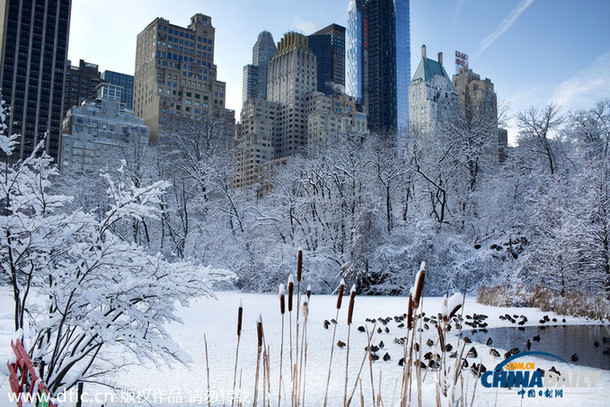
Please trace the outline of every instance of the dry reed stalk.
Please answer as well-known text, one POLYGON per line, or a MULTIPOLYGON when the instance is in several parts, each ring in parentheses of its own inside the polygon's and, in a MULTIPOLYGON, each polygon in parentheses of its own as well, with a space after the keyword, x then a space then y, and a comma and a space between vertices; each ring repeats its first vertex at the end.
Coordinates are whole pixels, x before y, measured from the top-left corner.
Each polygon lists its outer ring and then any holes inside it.
POLYGON ((256 324, 257 326, 257 337, 258 341, 257 356, 257 361, 255 377, 255 385, 254 394, 253 407, 256 407, 257 403, 258 395, 258 388, 260 372, 261 356, 263 349, 263 339, 264 335, 263 330, 262 315, 259 315, 259 318, 256 324))
POLYGON ((344 407, 347 407, 347 391, 349 376, 348 367, 349 369, 350 337, 351 329, 353 314, 354 305, 356 293, 356 288, 354 283, 350 291, 350 298, 348 308, 347 321, 348 329, 347 340, 346 349, 347 347, 346 354, 345 381, 344 392, 344 407))
POLYGON ((204 344, 205 350, 206 366, 207 386, 208 394, 207 399, 208 403, 208 407, 211 405, 210 394, 211 394, 210 387, 210 376, 209 359, 207 342, 207 338, 205 334, 204 335, 204 344))
POLYGON ((306 377, 307 357, 307 350, 308 346, 307 341, 307 327, 309 311, 309 305, 308 300, 304 300, 302 307, 303 323, 303 327, 301 349, 301 358, 299 376, 299 389, 302 393, 302 400, 301 405, 304 406, 305 404, 306 377))
POLYGON ((381 406, 383 407, 383 400, 381 394, 382 376, 382 370, 380 370, 379 373, 378 389, 377 394, 377 399, 376 404, 377 406, 381 406))
MULTIPOLYGON (((241 333, 243 321, 243 304, 240 298, 240 304, 238 308, 237 329, 237 341, 235 359, 234 369, 233 386, 233 396, 231 405, 233 407, 235 403, 235 399, 234 394, 235 396, 238 363, 239 350, 240 346, 241 333)), ((224 401, 223 404, 224 406, 224 401)))
POLYGON ((239 407, 242 407, 243 405, 243 398, 241 397, 242 387, 242 377, 243 371, 244 370, 240 369, 239 374, 239 390, 240 398, 238 404, 239 407))
POLYGON ((279 292, 280 310, 282 322, 281 323, 281 333, 280 356, 279 374, 278 395, 278 407, 282 406, 281 405, 281 396, 283 377, 283 360, 284 338, 285 310, 286 309, 285 298, 285 288, 283 284, 280 284, 279 288, 279 292))
POLYGON ((357 388, 358 384, 360 380, 362 370, 365 362, 368 358, 370 364, 372 364, 372 361, 370 357, 370 353, 371 341, 374 334, 375 333, 376 323, 373 326, 371 331, 369 333, 368 327, 366 327, 367 343, 368 347, 364 355, 355 381, 354 386, 350 395, 347 405, 350 406, 353 397, 357 388))
POLYGON ((288 291, 288 302, 289 324, 290 360, 291 376, 291 380, 294 381, 294 375, 292 374, 293 370, 293 349, 292 326, 292 315, 293 303, 294 283, 292 274, 290 274, 287 285, 288 291))
MULTIPOLYGON (((412 371, 414 342, 416 329, 415 328, 418 318, 417 311, 419 307, 423 293, 425 278, 425 270, 426 262, 421 262, 420 271, 416 274, 414 286, 412 288, 409 297, 407 311, 407 332, 411 331, 411 337, 409 341, 407 334, 407 342, 405 345, 403 375, 401 386, 401 397, 400 406, 404 407, 411 402, 412 386, 412 371)), ((419 362, 416 367, 416 371, 418 382, 418 403, 421 403, 421 367, 419 362)))
MULTIPOLYGON (((330 382, 332 367, 332 363, 334 351, 337 324, 333 324, 333 334, 331 344, 331 350, 329 360, 329 364, 327 376, 327 380, 324 399, 323 406, 326 407, 327 403, 329 386, 330 382)), ((335 321, 337 321, 339 313, 342 303, 343 292, 345 287, 345 282, 342 278, 338 290, 336 308, 336 314, 335 321)))
MULTIPOLYGON (((300 310, 299 306, 301 303, 301 290, 300 288, 302 276, 302 251, 299 247, 297 259, 297 285, 296 302, 297 306, 296 313, 296 318, 295 349, 295 353, 296 363, 299 363, 299 337, 300 325, 299 321, 300 317, 300 310)), ((301 389, 300 388, 300 384, 301 383, 297 382, 297 390, 301 389)), ((297 367, 297 371, 301 372, 300 371, 300 367, 297 367)), ((297 404, 299 399, 297 393, 297 404)), ((300 377, 295 379, 300 381, 300 377)))

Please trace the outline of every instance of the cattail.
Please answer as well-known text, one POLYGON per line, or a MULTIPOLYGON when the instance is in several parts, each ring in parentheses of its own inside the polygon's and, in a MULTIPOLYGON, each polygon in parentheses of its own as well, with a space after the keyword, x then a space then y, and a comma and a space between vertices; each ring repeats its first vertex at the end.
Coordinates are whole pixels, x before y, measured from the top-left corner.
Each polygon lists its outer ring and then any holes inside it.
POLYGON ((462 306, 461 304, 458 304, 450 311, 449 316, 449 320, 454 317, 457 312, 462 306))
POLYGON ((259 315, 259 318, 257 322, 257 329, 258 345, 259 349, 261 349, 263 345, 264 332, 263 329, 262 315, 259 315))
POLYGON ((240 336, 241 334, 243 318, 243 307, 242 302, 240 299, 240 304, 238 310, 237 332, 237 336, 240 336))
POLYGON ((300 284, 301 281, 302 275, 302 250, 300 249, 298 250, 297 269, 297 280, 300 284))
POLYGON ((292 273, 289 277, 288 282, 288 311, 292 313, 293 305, 293 301, 294 283, 292 273))
POLYGON ((308 301, 306 300, 304 300, 302 304, 302 309, 301 309, 303 317, 304 322, 307 323, 308 317, 308 301))
POLYGON ((440 346, 441 350, 445 351, 445 337, 442 330, 441 325, 442 324, 438 324, 437 326, 437 330, 439 335, 440 346))
POLYGON ((306 292, 307 299, 309 300, 311 296, 312 291, 311 286, 312 285, 308 285, 306 292))
POLYGON ((416 276, 415 287, 414 285, 413 302, 414 308, 418 308, 422 292, 423 292, 425 275, 425 262, 422 262, 420 269, 416 276))
POLYGON ((283 316, 285 313, 285 288, 284 284, 280 284, 279 289, 280 310, 280 311, 283 316))
POLYGON ((412 294, 410 294, 409 297, 408 301, 407 316, 407 329, 411 329, 412 328, 413 318, 413 305, 412 294))
POLYGON ((348 325, 351 325, 352 321, 354 305, 354 302, 356 294, 356 287, 354 283, 350 291, 350 298, 349 302, 348 311, 347 321, 348 325))
POLYGON ((342 302, 343 292, 345 287, 345 283, 344 279, 341 279, 340 285, 338 289, 337 305, 336 308, 339 309, 341 308, 342 302))

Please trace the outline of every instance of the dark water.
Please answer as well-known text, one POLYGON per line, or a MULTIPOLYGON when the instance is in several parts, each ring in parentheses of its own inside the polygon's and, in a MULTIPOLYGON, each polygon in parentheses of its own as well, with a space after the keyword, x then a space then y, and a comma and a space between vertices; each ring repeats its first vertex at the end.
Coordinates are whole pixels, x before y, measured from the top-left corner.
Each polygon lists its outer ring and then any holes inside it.
MULTIPOLYGON (((538 351, 552 353, 571 363, 579 365, 610 370, 610 355, 603 354, 603 350, 610 347, 610 326, 596 325, 561 325, 555 326, 515 327, 493 328, 483 332, 479 330, 462 333, 474 341, 485 344, 489 337, 493 338, 490 347, 508 350, 517 346, 522 352, 527 351, 525 342, 529 339, 531 343, 530 351, 538 351), (578 355, 578 361, 570 360, 573 353, 578 355), (539 342, 532 339, 537 335, 541 336, 539 342), (599 347, 594 346, 595 341, 599 341, 599 347), (604 337, 608 338, 608 342, 603 342, 604 337)), ((500 351, 502 361, 505 352, 500 351)), ((481 351, 489 352, 489 348, 483 350, 478 346, 481 351)))

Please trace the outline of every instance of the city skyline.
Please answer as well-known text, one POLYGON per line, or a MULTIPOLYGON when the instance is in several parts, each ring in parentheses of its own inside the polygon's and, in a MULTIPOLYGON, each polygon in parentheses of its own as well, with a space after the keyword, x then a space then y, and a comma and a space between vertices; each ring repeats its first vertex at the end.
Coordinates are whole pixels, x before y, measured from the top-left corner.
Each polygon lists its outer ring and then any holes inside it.
MULTIPOLYGON (((453 53, 457 50, 470 55, 470 67, 483 78, 488 77, 494 82, 500 104, 507 104, 511 115, 532 105, 540 107, 552 101, 567 109, 588 107, 610 94, 610 28, 606 22, 610 11, 610 3, 602 0, 588 0, 585 7, 574 1, 533 0, 494 2, 457 0, 453 1, 431 1, 411 0, 411 72, 415 72, 420 46, 425 44, 432 55, 443 51, 447 72, 454 75, 453 53)), ((285 32, 296 31, 308 35, 332 23, 346 25, 347 0, 301 2, 269 0, 256 2, 228 0, 223 2, 185 0, 170 8, 160 1, 119 3, 109 0, 102 9, 92 0, 73 0, 69 48, 69 57, 72 61, 81 59, 98 64, 101 69, 134 74, 136 34, 157 17, 169 19, 172 24, 185 25, 193 14, 199 12, 209 15, 217 31, 217 46, 215 50, 215 62, 218 67, 218 79, 227 83, 227 108, 234 109, 238 118, 242 99, 242 68, 250 61, 252 45, 261 31, 268 30, 277 42, 285 32)), ((509 130, 513 139, 516 130, 508 125, 509 130)))

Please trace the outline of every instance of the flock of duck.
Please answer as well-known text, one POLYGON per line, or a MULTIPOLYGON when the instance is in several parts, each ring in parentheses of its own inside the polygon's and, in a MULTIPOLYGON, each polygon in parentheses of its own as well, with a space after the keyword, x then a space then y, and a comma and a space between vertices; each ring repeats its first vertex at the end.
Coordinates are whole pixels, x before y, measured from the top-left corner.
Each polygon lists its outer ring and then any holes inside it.
MULTIPOLYGON (((472 333, 481 332, 486 333, 488 325, 487 321, 488 315, 474 313, 463 317, 460 315, 453 318, 450 324, 446 324, 446 330, 450 331, 452 327, 458 330, 462 330, 465 324, 472 333)), ((373 329, 377 334, 391 334, 390 322, 394 321, 398 329, 405 328, 406 314, 389 317, 366 318, 366 322, 372 324, 372 328, 364 325, 358 326, 357 330, 362 333, 366 333, 373 329)), ((481 363, 474 363, 473 359, 478 359, 479 353, 468 336, 462 336, 467 331, 463 331, 460 335, 461 339, 469 348, 465 353, 462 363, 463 368, 468 368, 475 376, 479 376, 488 369, 481 363)), ((530 350, 533 342, 540 342, 542 337, 538 334, 524 342, 524 349, 515 347, 502 354, 492 346, 494 340, 489 336, 485 343, 489 349, 489 353, 495 358, 502 358, 507 359, 523 351, 530 350)), ((390 353, 385 347, 385 342, 381 339, 378 343, 365 347, 373 361, 382 360, 387 362, 392 360, 390 353)), ((423 369, 438 369, 440 365, 441 354, 429 351, 423 354, 423 360, 417 360, 413 363, 423 369)), ((419 316, 421 322, 417 324, 417 331, 422 332, 429 330, 432 325, 436 329, 440 316, 433 315, 429 316, 422 312, 419 316)), ((525 315, 509 314, 499 315, 500 320, 507 321, 515 325, 521 330, 525 330, 524 325, 529 321, 525 315)), ((540 329, 544 329, 549 323, 559 323, 558 319, 544 315, 539 321, 540 329)), ((450 343, 446 343, 444 350, 452 360, 458 357, 458 352, 450 343)), ((402 346, 406 342, 407 336, 393 338, 393 342, 402 346)), ((425 342, 426 347, 433 348, 437 343, 429 337, 425 342)), ((324 328, 328 329, 331 324, 336 324, 336 320, 332 319, 323 321, 324 328)), ((416 342, 414 348, 416 352, 422 351, 423 346, 416 342)), ((578 354, 574 353, 570 358, 573 363, 579 360, 578 354)), ((606 346, 603 350, 603 355, 610 355, 610 346, 606 346)), ((339 340, 336 344, 340 349, 346 346, 345 342, 339 340)), ((602 344, 610 343, 610 337, 602 337, 602 344)), ((403 366, 405 362, 404 356, 398 360, 398 365, 403 366)), ((596 348, 600 346, 600 342, 596 339, 592 344, 596 348)), ((553 366, 549 371, 560 374, 553 366)), ((565 323, 567 319, 563 318, 560 322, 565 323)))

